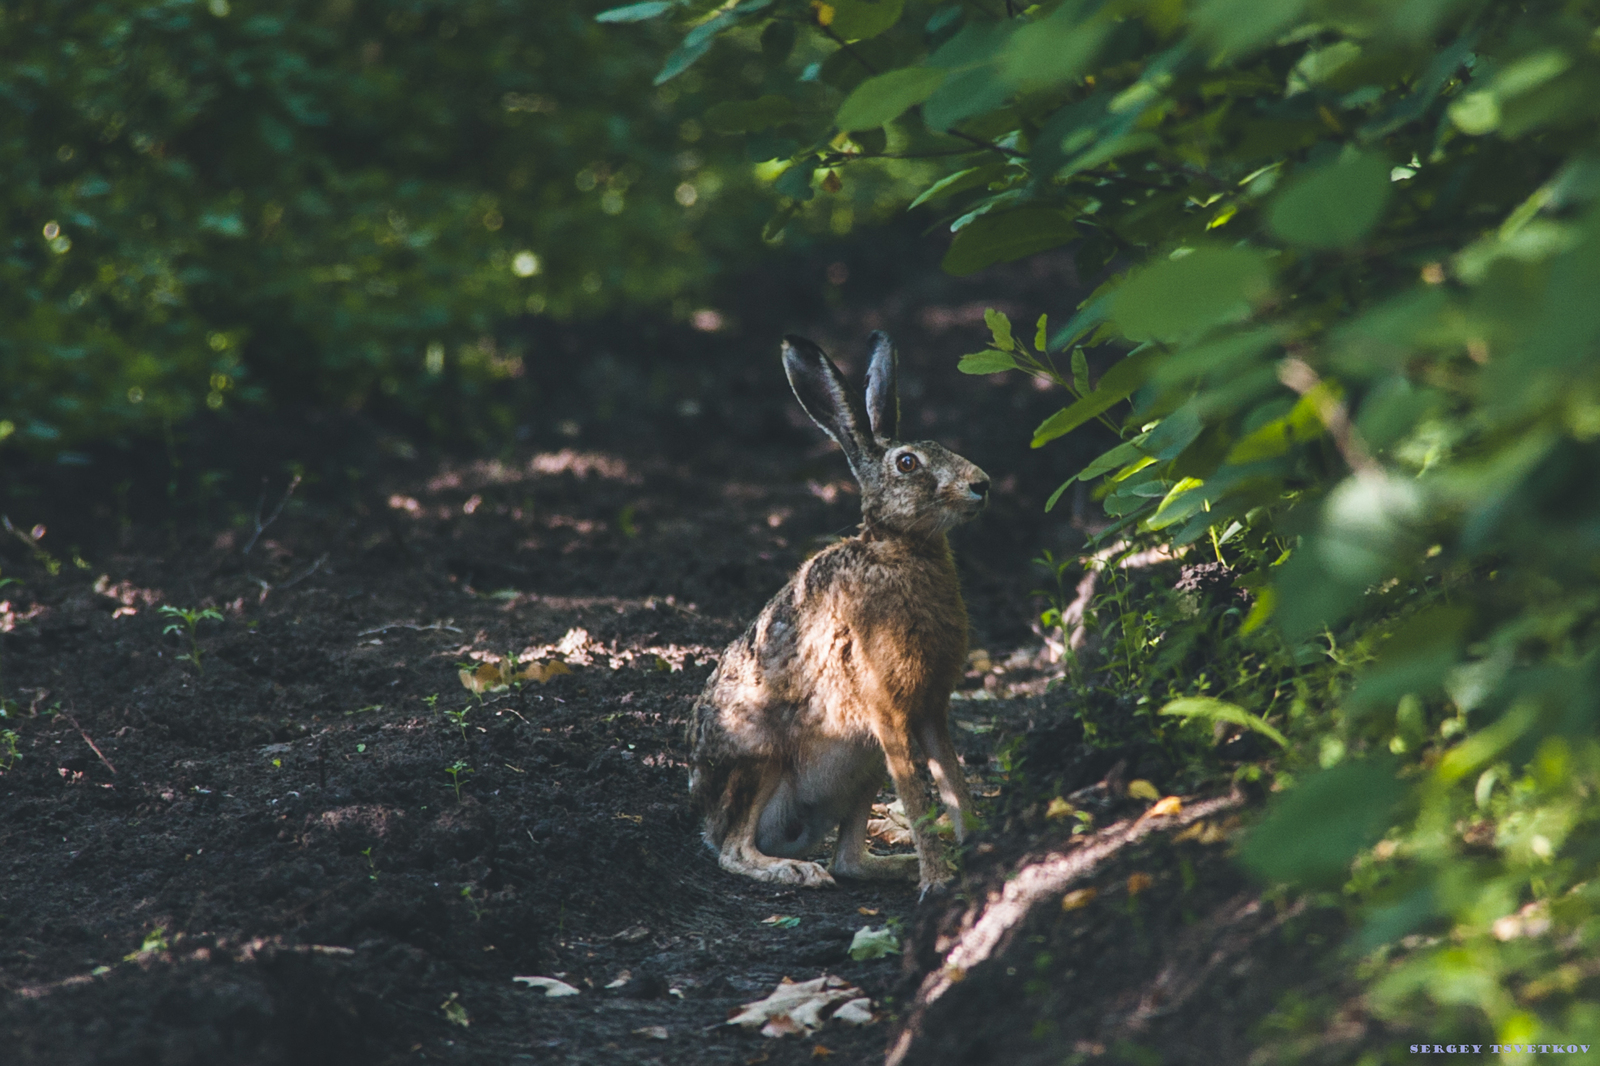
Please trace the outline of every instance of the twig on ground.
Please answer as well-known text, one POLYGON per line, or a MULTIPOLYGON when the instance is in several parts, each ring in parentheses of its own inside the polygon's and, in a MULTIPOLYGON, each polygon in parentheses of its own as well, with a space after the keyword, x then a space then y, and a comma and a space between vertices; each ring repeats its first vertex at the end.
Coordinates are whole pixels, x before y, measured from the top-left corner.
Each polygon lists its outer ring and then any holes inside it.
POLYGON ((100 760, 113 775, 117 775, 117 770, 71 713, 63 712, 63 716, 77 729, 80 735, 100 760))
POLYGON ((418 631, 438 631, 445 630, 460 633, 464 631, 444 621, 438 621, 429 625, 423 625, 411 623, 392 623, 365 630, 358 633, 358 637, 373 635, 395 629, 406 629, 418 631))
POLYGON ((263 522, 262 511, 266 496, 265 478, 254 518, 255 531, 242 550, 241 555, 248 555, 261 535, 279 516, 301 482, 302 476, 297 473, 292 478, 284 494, 270 515, 263 522))
POLYGON ((305 570, 299 574, 286 580, 274 588, 278 590, 283 590, 291 587, 311 576, 318 570, 329 557, 329 553, 325 552, 305 570))

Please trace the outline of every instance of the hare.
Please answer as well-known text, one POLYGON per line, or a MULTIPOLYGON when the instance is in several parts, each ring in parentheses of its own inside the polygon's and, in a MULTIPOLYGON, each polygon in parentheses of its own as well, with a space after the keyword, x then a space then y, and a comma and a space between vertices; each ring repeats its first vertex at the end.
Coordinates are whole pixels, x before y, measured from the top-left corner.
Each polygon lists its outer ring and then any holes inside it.
POLYGON ((949 733, 948 700, 965 667, 969 626, 945 532, 977 514, 987 502, 989 477, 974 464, 933 442, 897 440, 896 352, 886 334, 874 332, 863 405, 832 361, 813 342, 791 335, 782 344, 788 381, 805 412, 839 444, 861 488, 863 519, 858 532, 811 557, 725 652, 689 716, 690 796, 704 818, 703 836, 724 869, 761 880, 815 887, 834 885, 834 877, 919 880, 924 891, 949 877, 940 840, 925 818, 929 803, 913 752, 919 747, 954 824, 957 841, 964 839, 972 801, 949 733), (866 848, 866 825, 886 765, 914 833, 916 856, 874 856, 866 848), (806 858, 835 827, 839 833, 829 870, 806 858))

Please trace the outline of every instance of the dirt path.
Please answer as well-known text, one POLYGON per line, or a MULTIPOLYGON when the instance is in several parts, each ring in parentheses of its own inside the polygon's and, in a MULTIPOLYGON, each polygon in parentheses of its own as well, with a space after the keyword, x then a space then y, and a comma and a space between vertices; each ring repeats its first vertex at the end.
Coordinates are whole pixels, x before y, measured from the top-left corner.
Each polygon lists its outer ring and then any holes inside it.
MULTIPOLYGON (((0 778, 0 1037, 16 1064, 613 1063, 878 1063, 892 1045, 905 1062, 1231 1061, 1293 972, 1308 981, 1320 927, 1263 906, 1224 858, 1222 818, 1141 824, 1116 775, 1164 773, 1158 752, 1088 750, 1063 703, 1045 696, 1027 558, 1042 546, 1071 551, 1077 533, 1039 504, 1083 454, 1025 452, 1027 432, 1055 403, 1026 382, 959 378, 950 364, 981 335, 982 294, 960 306, 818 312, 813 332, 832 347, 900 321, 907 416, 996 475, 991 512, 955 538, 981 663, 953 707, 963 759, 992 819, 959 885, 919 907, 914 888, 848 885, 833 893, 772 888, 719 872, 685 804, 684 719, 718 652, 812 549, 855 525, 859 506, 841 457, 794 411, 769 341, 778 326, 755 321, 744 336, 663 338, 649 357, 704 371, 703 403, 645 431, 573 429, 554 410, 529 445, 493 458, 420 456, 410 444, 364 428, 234 426, 224 461, 271 476, 261 512, 179 514, 156 497, 160 479, 36 471, 4 501, 21 529, 49 520, 36 552, 15 535, 0 543, 0 643, 0 683, 19 756, 0 778), (874 1001, 875 1022, 775 1040, 720 1023, 782 981, 837 975, 874 1001), (474 698, 459 673, 507 658, 568 665, 571 672, 474 698), (1095 834, 1046 817, 1040 798, 1087 787, 1095 834), (855 962, 847 952, 856 930, 891 927, 907 954, 855 962), (307 480, 252 546, 255 518, 268 516, 294 462, 307 480), (196 624, 199 661, 162 606, 217 612, 196 624), (579 991, 555 999, 512 978, 554 977, 579 991), (1086 886, 1101 903, 1063 910, 1061 893, 1086 886), (1016 907, 1012 883, 1045 886, 1016 907)), ((198 438, 185 457, 191 477, 208 461, 198 438)))

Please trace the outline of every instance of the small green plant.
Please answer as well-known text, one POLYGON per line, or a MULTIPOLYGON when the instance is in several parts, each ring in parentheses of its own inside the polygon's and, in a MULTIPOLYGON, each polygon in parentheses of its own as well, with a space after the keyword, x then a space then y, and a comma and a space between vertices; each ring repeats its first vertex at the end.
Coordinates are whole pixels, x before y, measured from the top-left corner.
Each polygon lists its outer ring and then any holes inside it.
POLYGON ((368 880, 374 882, 378 881, 378 873, 376 867, 375 859, 373 855, 373 847, 369 846, 359 853, 366 858, 369 867, 368 880))
POLYGON ((0 774, 8 773, 21 757, 18 734, 10 729, 0 729, 0 774))
POLYGON ((189 643, 189 651, 177 658, 191 661, 199 674, 203 676, 204 672, 197 636, 198 623, 204 620, 214 620, 220 622, 224 620, 221 613, 212 608, 179 608, 163 604, 158 610, 172 621, 163 629, 163 634, 177 633, 182 637, 186 637, 189 643))
POLYGON ((474 772, 465 761, 459 760, 445 768, 445 772, 451 777, 458 804, 461 799, 461 776, 474 772))
POLYGON ((467 728, 466 719, 471 709, 471 703, 456 711, 443 711, 444 716, 460 730, 463 741, 467 741, 467 728))
POLYGON ((460 895, 465 902, 470 913, 475 921, 480 921, 486 912, 486 908, 482 906, 475 895, 475 884, 467 883, 460 886, 460 895))
POLYGON ((165 926, 158 926, 147 932, 139 949, 124 956, 124 961, 134 961, 146 954, 163 952, 168 949, 169 943, 165 935, 165 926))
POLYGON ((439 693, 435 693, 422 698, 425 703, 429 708, 433 708, 437 703, 439 699, 439 693))

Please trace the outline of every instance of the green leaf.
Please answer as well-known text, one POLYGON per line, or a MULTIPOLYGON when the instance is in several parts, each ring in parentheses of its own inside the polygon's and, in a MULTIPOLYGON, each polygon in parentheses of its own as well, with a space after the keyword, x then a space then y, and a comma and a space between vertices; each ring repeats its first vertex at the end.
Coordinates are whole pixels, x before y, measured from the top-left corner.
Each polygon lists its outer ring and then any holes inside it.
POLYGON ((1203 492, 1204 482, 1200 478, 1186 477, 1179 481, 1163 498, 1155 513, 1147 522, 1148 528, 1158 530, 1174 525, 1189 518, 1202 508, 1208 499, 1207 494, 1203 492))
POLYGON ((1047 328, 1048 314, 1041 314, 1037 320, 1034 341, 1035 352, 1043 353, 1047 346, 1047 328))
POLYGON ((774 188, 783 195, 797 201, 807 201, 813 198, 814 192, 812 185, 815 169, 816 157, 809 157, 794 163, 781 174, 774 183, 774 188))
POLYGON ((1081 394, 1087 394, 1090 390, 1087 361, 1083 347, 1079 346, 1073 349, 1070 359, 1071 376, 1074 388, 1081 394))
POLYGON ((939 180, 916 197, 908 207, 908 210, 929 202, 975 187, 988 184, 1000 178, 1008 168, 1007 163, 992 163, 959 171, 939 180))
POLYGON ((1046 419, 1035 431, 1031 446, 1037 448, 1067 433, 1107 410, 1116 403, 1128 397, 1144 383, 1152 366, 1162 354, 1153 347, 1143 347, 1134 351, 1107 371, 1093 392, 1046 419))
POLYGON ((1389 760, 1351 760, 1309 776, 1275 802, 1266 818, 1248 835, 1239 852, 1246 867, 1273 881, 1296 881, 1331 887, 1344 880, 1354 855, 1377 840, 1390 823, 1392 812, 1404 790, 1389 760))
POLYGON ((977 375, 990 374, 1017 369, 1017 364, 1010 353, 990 349, 982 352, 964 355, 958 365, 958 370, 963 373, 977 375))
POLYGON ((715 33, 699 36, 691 33, 668 57, 661 70, 655 77, 653 84, 659 86, 677 76, 694 64, 708 52, 715 40, 715 33))
POLYGON ((1160 714, 1225 722, 1242 726, 1262 734, 1284 748, 1288 747, 1287 737, 1263 719, 1232 703, 1211 697, 1186 697, 1170 701, 1160 709, 1160 714))
POLYGON ((965 119, 999 109, 1013 92, 1011 85, 1002 79, 994 66, 986 64, 967 68, 949 71, 946 79, 929 98, 923 109, 923 116, 928 128, 947 132, 965 119))
POLYGON ((1020 28, 1011 38, 1002 61, 1007 79, 1018 86, 1031 90, 1072 82, 1086 73, 1113 25, 1110 19, 1079 19, 1083 5, 1068 3, 1059 8, 1051 16, 1020 28))
POLYGON ((858 85, 841 106, 834 121, 838 128, 847 132, 877 128, 898 117, 909 108, 927 99, 945 79, 946 71, 924 67, 907 67, 870 78, 858 85))
POLYGON ((993 308, 986 308, 984 315, 985 322, 992 335, 994 347, 1005 352, 1014 351, 1016 347, 1009 319, 1005 314, 993 308))
POLYGON ((1215 326, 1244 319, 1250 314, 1251 304, 1267 295, 1272 276, 1270 265, 1261 253, 1247 248, 1207 245, 1177 259, 1164 259, 1148 265, 1131 274, 1115 293, 1110 316, 1127 339, 1174 341, 1198 335, 1215 326))
POLYGON ((1046 513, 1050 512, 1068 487, 1072 485, 1077 479, 1075 478, 1069 478, 1058 487, 1047 500, 1044 509, 1046 513))
POLYGON ((770 21, 763 29, 760 38, 760 44, 763 57, 768 63, 775 66, 784 63, 792 52, 797 36, 796 24, 792 21, 781 20, 770 21))
POLYGON ((890 954, 899 954, 901 950, 899 940, 889 928, 875 929, 864 926, 855 933, 848 951, 851 958, 856 961, 864 961, 885 957, 890 954))
POLYGON ((742 133, 765 129, 791 121, 795 116, 795 105, 787 97, 771 94, 752 101, 725 101, 709 108, 705 113, 705 123, 713 130, 726 133, 742 133))
POLYGON ((671 9, 675 5, 665 0, 649 0, 649 2, 636 3, 603 11, 595 16, 595 21, 603 23, 622 23, 643 21, 655 18, 671 9))
POLYGON ((1014 260, 1067 243, 1077 235, 1071 215, 1053 208, 1034 207, 976 219, 956 234, 942 264, 946 272, 958 276, 969 275, 995 263, 1014 260))
POLYGON ((892 27, 901 17, 904 0, 829 0, 835 15, 827 28, 845 41, 856 41, 875 37, 892 27))
POLYGON ((1074 476, 1072 480, 1087 481, 1141 458, 1142 454, 1136 445, 1136 441, 1127 441, 1102 454, 1074 476))
POLYGON ((1376 227, 1389 200, 1392 187, 1389 161, 1375 153, 1353 153, 1334 163, 1299 172, 1275 198, 1269 214, 1269 226, 1275 236, 1288 243, 1319 249, 1345 248, 1358 244, 1376 227))

